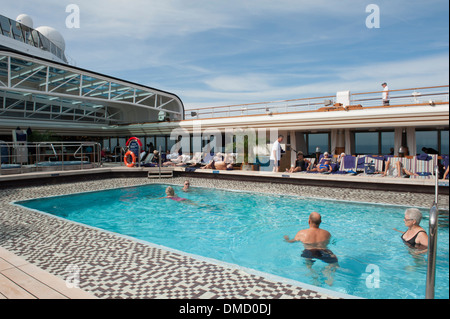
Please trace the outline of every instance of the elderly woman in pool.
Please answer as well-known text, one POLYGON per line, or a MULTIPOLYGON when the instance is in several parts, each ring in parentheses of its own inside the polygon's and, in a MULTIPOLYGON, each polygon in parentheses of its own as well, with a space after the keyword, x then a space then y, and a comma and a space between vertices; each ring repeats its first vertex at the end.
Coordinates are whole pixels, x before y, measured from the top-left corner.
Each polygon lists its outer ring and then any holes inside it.
POLYGON ((408 227, 407 231, 405 232, 400 231, 394 228, 394 229, 402 234, 401 239, 410 247, 415 248, 421 250, 426 250, 428 246, 428 237, 426 231, 419 225, 422 218, 422 213, 416 208, 410 208, 405 211, 404 222, 406 227, 408 227))
POLYGON ((173 188, 170 186, 169 185, 166 189, 166 197, 162 197, 162 198, 166 198, 171 199, 177 201, 187 201, 187 199, 185 198, 178 197, 175 193, 173 188))

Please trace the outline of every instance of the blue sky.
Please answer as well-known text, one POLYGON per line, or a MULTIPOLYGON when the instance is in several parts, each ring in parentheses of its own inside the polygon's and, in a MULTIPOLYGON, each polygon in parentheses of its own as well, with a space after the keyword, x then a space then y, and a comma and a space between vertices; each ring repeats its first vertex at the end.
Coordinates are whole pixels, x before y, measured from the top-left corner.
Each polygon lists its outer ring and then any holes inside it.
POLYGON ((390 89, 396 89, 449 84, 449 2, 445 0, 412 1, 396 0, 340 0, 308 0, 139 0, 129 1, 107 0, 51 0, 31 1, 19 0, 9 1, 1 0, 0 13, 13 19, 24 12, 32 17, 35 27, 46 25, 58 29, 66 40, 66 53, 80 67, 175 93, 183 100, 186 108, 214 106, 330 95, 342 90, 354 92, 378 91, 382 82, 388 82, 390 89), (80 28, 67 28, 65 22, 68 15, 65 7, 74 3, 80 8, 80 28), (366 28, 366 6, 376 4, 380 11, 380 28, 366 28))

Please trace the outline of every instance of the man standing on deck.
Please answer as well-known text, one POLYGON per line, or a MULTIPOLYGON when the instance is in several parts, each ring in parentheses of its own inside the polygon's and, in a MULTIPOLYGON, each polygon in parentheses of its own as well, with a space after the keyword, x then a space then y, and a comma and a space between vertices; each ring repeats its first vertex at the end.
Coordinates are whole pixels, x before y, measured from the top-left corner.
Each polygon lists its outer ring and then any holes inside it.
POLYGON ((280 144, 283 140, 283 135, 279 135, 277 140, 274 143, 271 150, 270 157, 271 165, 273 165, 273 172, 279 172, 279 169, 281 157, 281 146, 280 144))
POLYGON ((389 96, 389 89, 386 82, 384 82, 383 84, 382 82, 383 91, 382 96, 383 106, 388 106, 390 105, 389 96))

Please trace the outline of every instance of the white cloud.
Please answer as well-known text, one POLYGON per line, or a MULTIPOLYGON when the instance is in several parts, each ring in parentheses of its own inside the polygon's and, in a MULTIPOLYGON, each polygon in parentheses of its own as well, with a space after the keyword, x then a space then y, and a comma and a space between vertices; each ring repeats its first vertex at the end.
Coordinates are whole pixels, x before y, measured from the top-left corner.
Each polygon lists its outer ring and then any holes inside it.
POLYGON ((364 25, 367 14, 364 9, 369 2, 354 0, 276 0, 134 0, 130 1, 110 0, 77 0, 76 4, 80 7, 81 29, 68 29, 64 27, 66 2, 58 0, 44 0, 37 2, 17 0, 2 4, 2 13, 13 18, 20 13, 30 13, 36 25, 50 25, 60 30, 66 40, 68 54, 77 62, 77 66, 173 92, 181 97, 187 106, 231 104, 326 95, 334 95, 336 91, 349 89, 353 92, 378 91, 381 81, 387 81, 391 88, 448 84, 448 22, 441 27, 447 38, 428 33, 429 18, 448 7, 448 2, 443 0, 417 1, 377 1, 381 11, 381 29, 368 31, 364 25), (389 53, 378 56, 372 53, 382 48, 380 33, 387 36, 389 53), (414 52, 408 52, 396 43, 403 43, 414 52), (411 41, 417 41, 417 51, 411 41))
POLYGON ((308 79, 299 85, 270 85, 281 80, 283 75, 273 74, 264 74, 238 77, 221 77, 208 81, 212 89, 198 90, 187 90, 182 92, 181 96, 193 101, 197 99, 198 103, 192 102, 185 104, 186 108, 191 108, 205 106, 227 105, 301 98, 324 96, 333 96, 339 91, 349 90, 354 93, 381 91, 380 83, 387 81, 391 89, 404 89, 448 84, 449 72, 449 64, 448 55, 440 55, 400 61, 388 61, 381 63, 374 63, 369 65, 342 67, 329 70, 328 80, 314 81, 314 76, 308 79), (253 91, 250 83, 251 79, 256 79, 253 91), (238 90, 240 86, 247 89, 238 90), (210 104, 203 100, 210 100, 210 104))
POLYGON ((270 82, 270 76, 266 75, 250 74, 245 75, 229 76, 220 76, 210 79, 204 81, 212 90, 230 92, 252 92, 266 90, 271 87, 270 82))

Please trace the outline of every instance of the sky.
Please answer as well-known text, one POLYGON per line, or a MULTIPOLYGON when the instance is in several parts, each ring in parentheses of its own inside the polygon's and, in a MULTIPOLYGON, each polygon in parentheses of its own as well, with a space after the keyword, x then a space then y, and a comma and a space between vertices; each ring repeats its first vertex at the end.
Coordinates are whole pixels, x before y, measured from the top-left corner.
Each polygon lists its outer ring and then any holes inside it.
POLYGON ((189 0, 39 0, 0 0, 0 14, 14 19, 23 12, 33 19, 34 27, 49 26, 58 30, 65 39, 67 55, 72 63, 79 67, 173 93, 180 97, 186 109, 334 95, 339 91, 349 90, 353 93, 382 91, 381 82, 387 82, 391 90, 449 84, 449 0, 367 0, 189 0), (65 9, 72 3, 79 9, 79 29, 65 22, 75 22, 73 12, 65 9))

